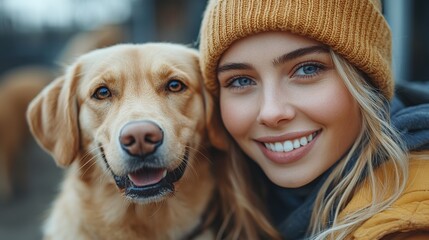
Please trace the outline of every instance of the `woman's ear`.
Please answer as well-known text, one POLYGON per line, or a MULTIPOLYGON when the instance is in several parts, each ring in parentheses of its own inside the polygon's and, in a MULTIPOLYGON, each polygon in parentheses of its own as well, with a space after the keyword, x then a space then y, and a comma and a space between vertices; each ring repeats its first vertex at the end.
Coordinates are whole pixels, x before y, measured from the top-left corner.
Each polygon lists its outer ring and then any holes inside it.
POLYGON ((45 88, 30 104, 27 110, 27 121, 31 131, 37 142, 48 152, 52 155, 59 166, 65 167, 71 164, 75 158, 79 150, 78 111, 76 95, 76 91, 80 67, 77 65, 70 69, 65 75, 56 79, 45 88))
POLYGON ((209 139, 212 145, 216 148, 220 150, 224 151, 228 150, 228 144, 230 140, 222 122, 220 112, 220 108, 218 102, 214 100, 214 96, 208 91, 203 86, 203 92, 205 103, 205 111, 206 123, 208 134, 209 139))

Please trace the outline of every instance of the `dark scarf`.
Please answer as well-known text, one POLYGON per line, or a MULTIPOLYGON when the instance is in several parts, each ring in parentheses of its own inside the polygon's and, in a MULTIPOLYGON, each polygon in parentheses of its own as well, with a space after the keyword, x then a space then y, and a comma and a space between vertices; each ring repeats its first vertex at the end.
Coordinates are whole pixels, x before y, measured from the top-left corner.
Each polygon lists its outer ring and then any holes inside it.
MULTIPOLYGON (((267 206, 273 220, 281 234, 288 240, 305 239, 307 228, 308 228, 315 199, 321 187, 332 170, 333 166, 322 175, 311 183, 305 186, 294 189, 283 188, 273 184, 267 179, 265 179, 268 187, 267 192, 267 206)), ((429 85, 407 83, 407 85, 397 85, 396 94, 390 105, 391 111, 391 123, 399 132, 405 144, 408 151, 417 150, 429 149, 429 85)), ((358 154, 354 154, 346 169, 349 169, 356 161, 358 154)))

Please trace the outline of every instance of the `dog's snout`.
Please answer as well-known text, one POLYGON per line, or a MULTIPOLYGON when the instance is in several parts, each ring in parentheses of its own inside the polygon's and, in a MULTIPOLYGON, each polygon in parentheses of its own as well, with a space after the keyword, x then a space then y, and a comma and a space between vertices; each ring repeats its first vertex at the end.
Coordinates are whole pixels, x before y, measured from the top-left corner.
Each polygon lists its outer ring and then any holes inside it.
POLYGON ((154 152, 158 146, 162 143, 163 137, 163 133, 160 127, 153 122, 145 121, 137 121, 126 124, 122 129, 119 138, 120 143, 122 148, 130 155, 135 156, 142 157, 154 152))

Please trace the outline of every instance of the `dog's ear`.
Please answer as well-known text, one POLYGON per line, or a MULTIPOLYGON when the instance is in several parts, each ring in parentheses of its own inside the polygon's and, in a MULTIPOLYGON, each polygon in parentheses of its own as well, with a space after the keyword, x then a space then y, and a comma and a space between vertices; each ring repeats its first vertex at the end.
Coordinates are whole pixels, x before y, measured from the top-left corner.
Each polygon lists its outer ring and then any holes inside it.
POLYGON ((203 92, 205 103, 205 111, 206 123, 208 134, 209 139, 212 145, 216 148, 224 151, 228 150, 228 146, 229 138, 225 128, 224 127, 221 118, 219 105, 218 101, 215 101, 213 95, 203 87, 203 92))
POLYGON ((70 165, 78 153, 79 147, 78 113, 77 100, 75 95, 77 86, 77 81, 79 77, 80 67, 77 65, 68 70, 65 75, 56 79, 45 88, 30 104, 27 110, 27 120, 31 131, 37 142, 48 152, 52 155, 59 166, 64 167, 70 165))

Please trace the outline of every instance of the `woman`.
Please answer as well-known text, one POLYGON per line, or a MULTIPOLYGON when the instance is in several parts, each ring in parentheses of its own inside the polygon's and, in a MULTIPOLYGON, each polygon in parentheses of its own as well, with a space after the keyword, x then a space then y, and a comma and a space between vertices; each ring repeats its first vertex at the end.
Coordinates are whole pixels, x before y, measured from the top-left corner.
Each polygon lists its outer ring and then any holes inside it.
POLYGON ((208 4, 201 27, 200 44, 202 70, 205 77, 205 85, 219 104, 219 114, 227 134, 221 134, 221 130, 211 134, 212 142, 218 147, 228 151, 232 159, 224 163, 226 170, 221 189, 223 197, 223 237, 236 239, 273 238, 298 239, 306 238, 325 239, 403 239, 415 237, 429 238, 429 182, 424 175, 429 169, 429 142, 428 124, 429 104, 413 107, 412 111, 399 106, 400 100, 395 100, 396 114, 401 117, 390 119, 389 102, 393 96, 394 83, 391 73, 391 38, 389 28, 381 13, 381 3, 376 0, 218 0, 211 0, 208 4), (276 229, 271 228, 270 222, 275 223, 276 229), (231 143, 223 135, 230 135, 231 143), (392 127, 391 120, 397 125, 392 127))

